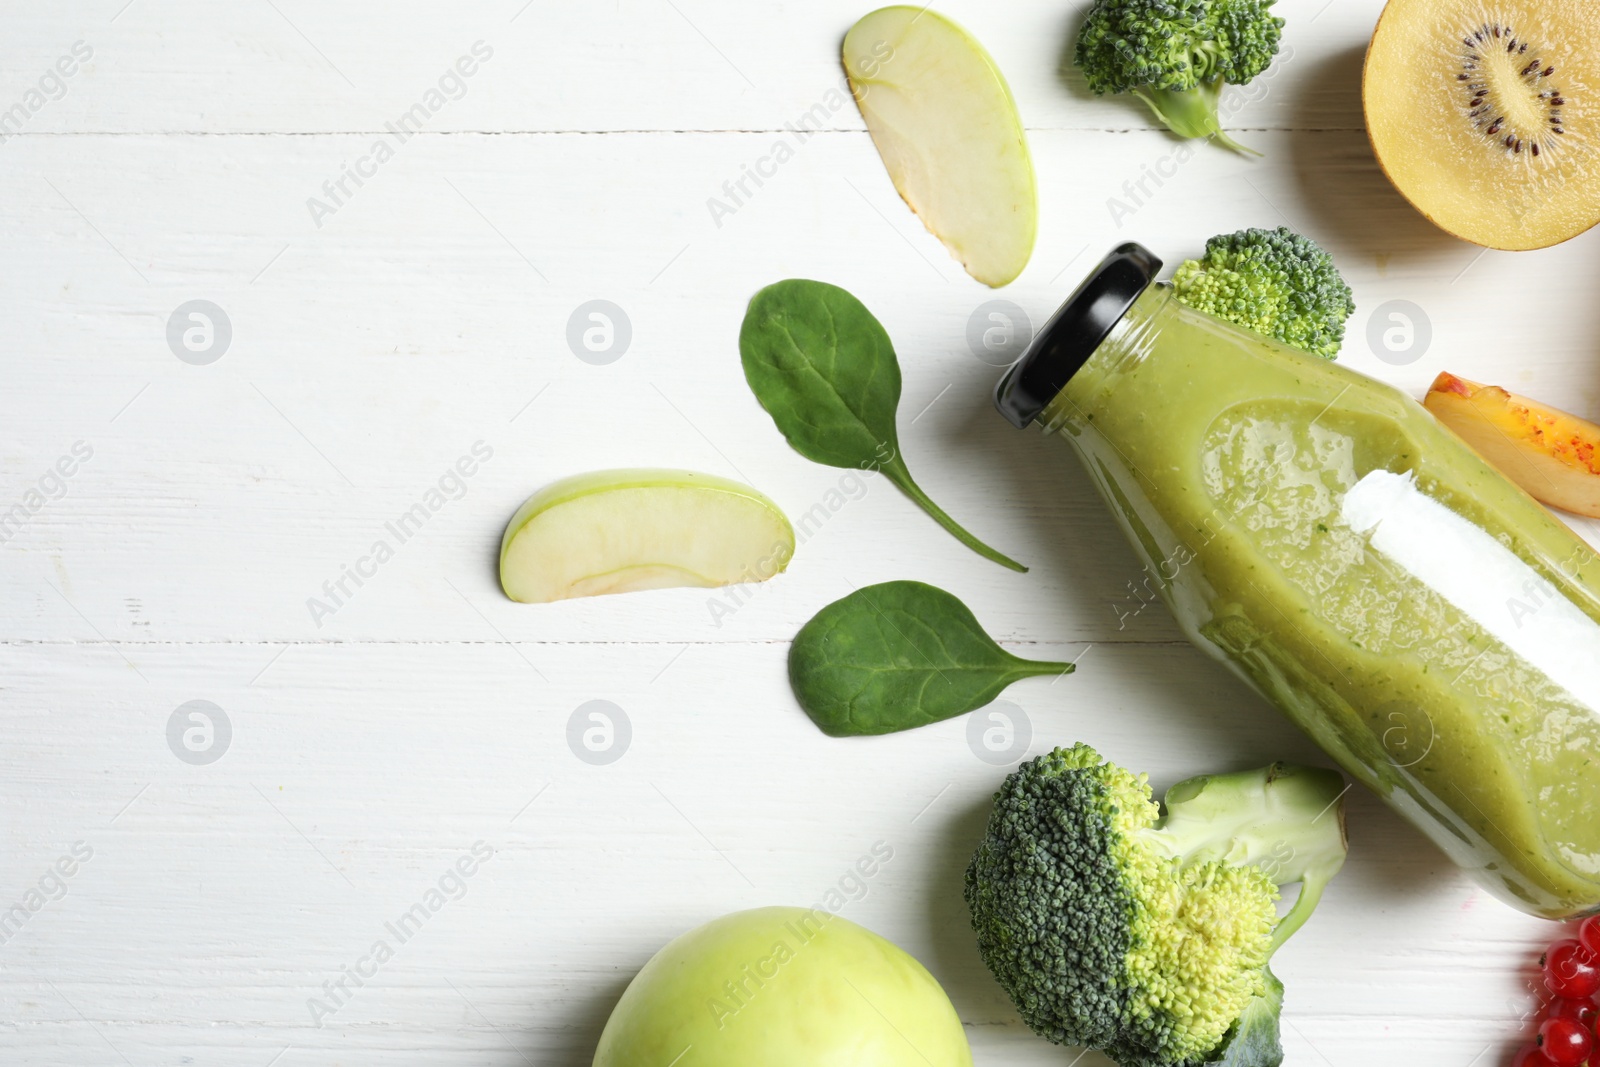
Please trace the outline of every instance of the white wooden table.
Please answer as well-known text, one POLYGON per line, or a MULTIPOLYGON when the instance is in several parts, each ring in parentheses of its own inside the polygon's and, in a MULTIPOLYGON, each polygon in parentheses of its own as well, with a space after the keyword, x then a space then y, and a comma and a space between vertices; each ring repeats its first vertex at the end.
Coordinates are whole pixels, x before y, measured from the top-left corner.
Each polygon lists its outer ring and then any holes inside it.
MULTIPOLYGON (((1418 392, 1443 368, 1600 415, 1597 238, 1530 255, 1484 253, 1439 234, 1393 193, 1374 166, 1360 122, 1358 69, 1378 0, 1282 0, 1291 52, 1230 122, 1264 160, 1178 147, 1131 101, 1093 99, 1056 68, 1078 14, 1063 0, 946 1, 1007 72, 1030 130, 1044 200, 1041 239, 1029 271, 998 295, 969 280, 898 200, 852 106, 832 111, 838 39, 866 4, 670 0, 321 4, 303 0, 111 0, 51 5, 4 3, 0 111, 20 102, 0 146, 1 508, 29 512, 0 546, 0 904, 38 902, 0 943, 0 1063, 44 1065, 586 1065, 608 1010, 636 967, 676 932, 734 908, 818 900, 878 841, 894 856, 841 913, 892 938, 930 965, 960 1009, 980 1064, 1068 1064, 1074 1055, 1030 1036, 976 958, 959 879, 1002 769, 976 758, 961 720, 882 740, 827 740, 798 711, 785 684, 786 641, 816 609, 862 583, 917 577, 956 591, 1012 649, 1083 662, 1073 678, 1017 685, 1034 752, 1082 738, 1165 785, 1187 774, 1319 753, 1269 708, 1190 649, 1161 610, 1117 620, 1137 563, 1063 444, 1010 429, 989 406, 995 371, 968 348, 968 318, 999 297, 1041 322, 1102 251, 1132 237, 1177 260, 1214 232, 1287 221, 1336 252, 1361 302, 1343 360, 1418 392), (530 608, 500 595, 494 567, 503 522, 532 489, 570 473, 613 466, 678 465, 750 480, 799 518, 842 482, 789 450, 744 385, 735 342, 744 303, 759 285, 796 274, 846 285, 881 316, 902 353, 904 448, 925 488, 976 532, 1034 567, 1016 576, 967 552, 882 481, 867 482, 813 528, 788 573, 724 613, 721 594, 678 590, 530 608), (319 999, 477 843, 490 858, 363 984, 326 1013, 319 999), (1431 345, 1409 364, 1380 360, 1366 339, 1374 308, 1410 300, 1431 323, 1431 345), (569 318, 592 299, 622 308, 632 337, 614 362, 582 361, 567 344, 569 318), (568 747, 569 719, 595 699, 623 709, 631 733, 621 759, 595 765, 568 747), (232 338, 181 360, 168 343, 169 318, 195 299, 223 309, 232 338), (209 764, 168 739, 176 709, 197 699, 215 705, 209 764), (730 214, 707 205, 782 140, 795 154, 730 214), (445 478, 437 509, 402 544, 387 528, 445 478), (358 563, 369 576, 319 613, 307 606, 358 563), (476 445, 493 456, 457 482, 446 475, 476 445), (788 132, 820 103, 824 132, 788 132), (401 140, 385 128, 409 113, 422 130, 401 140), (361 563, 382 539, 393 558, 361 563)), ((1479 892, 1415 832, 1365 794, 1351 796, 1352 861, 1276 966, 1290 989, 1285 1041, 1294 1064, 1497 1064, 1517 1034, 1533 960, 1554 929, 1479 892)))

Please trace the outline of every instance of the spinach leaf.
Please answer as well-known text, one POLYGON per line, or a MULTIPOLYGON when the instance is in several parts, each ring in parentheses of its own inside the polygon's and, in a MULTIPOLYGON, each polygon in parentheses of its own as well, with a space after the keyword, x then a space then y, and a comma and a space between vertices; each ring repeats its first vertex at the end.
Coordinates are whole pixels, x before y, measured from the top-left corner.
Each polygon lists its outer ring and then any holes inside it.
POLYGON ((824 608, 797 634, 789 655, 790 682, 802 707, 824 733, 834 736, 883 734, 921 726, 966 713, 990 703, 1012 683, 1026 677, 1072 673, 1073 664, 1024 660, 1001 649, 984 631, 970 610, 952 594, 917 581, 897 581, 865 587, 824 608))
POLYGON ((892 344, 882 325, 861 302, 842 288, 815 281, 791 279, 764 288, 752 299, 740 331, 742 366, 752 391, 794 449, 807 458, 829 466, 880 471, 968 548, 1015 571, 1028 569, 975 538, 938 507, 914 481, 900 453, 895 417, 901 393, 900 371, 892 344))

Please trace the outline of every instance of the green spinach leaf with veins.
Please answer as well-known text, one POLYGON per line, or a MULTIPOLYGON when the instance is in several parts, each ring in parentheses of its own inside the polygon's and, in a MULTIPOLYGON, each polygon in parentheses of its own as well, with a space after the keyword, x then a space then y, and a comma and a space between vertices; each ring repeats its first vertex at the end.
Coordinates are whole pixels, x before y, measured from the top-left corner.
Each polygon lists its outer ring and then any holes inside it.
POLYGON ((918 727, 972 711, 993 701, 1007 686, 1023 678, 1071 673, 1073 664, 1025 660, 1006 652, 988 636, 969 609, 952 594, 917 581, 896 581, 863 588, 824 608, 797 634, 789 655, 790 682, 802 707, 823 732, 835 736, 883 734, 918 727))
POLYGON ((895 417, 901 393, 900 370, 892 344, 882 325, 861 302, 842 288, 815 281, 791 279, 766 287, 751 300, 740 334, 741 363, 754 394, 793 448, 808 459, 834 467, 880 471, 962 543, 984 557, 1023 573, 1027 568, 978 540, 938 507, 914 481, 900 453, 895 417))

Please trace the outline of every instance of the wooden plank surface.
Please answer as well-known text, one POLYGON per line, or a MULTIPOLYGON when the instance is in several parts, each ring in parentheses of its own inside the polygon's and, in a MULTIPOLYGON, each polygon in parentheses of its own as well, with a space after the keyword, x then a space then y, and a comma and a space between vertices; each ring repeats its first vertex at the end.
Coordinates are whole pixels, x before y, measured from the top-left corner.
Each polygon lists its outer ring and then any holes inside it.
MULTIPOLYGON (((1194 772, 1318 753, 1268 708, 1188 647, 1164 612, 1121 609, 1139 566, 1063 443, 1009 429, 988 406, 996 371, 967 347, 966 323, 992 299, 1012 300, 1038 325, 1103 250, 1131 238, 1180 259, 1217 231, 1287 222, 1337 254, 1360 304, 1343 361, 1418 393, 1444 368, 1600 416, 1595 238, 1535 254, 1485 253, 1439 234, 1379 174, 1360 125, 1358 67, 1377 1, 1281 0, 1292 53, 1230 120, 1265 159, 1181 148, 1125 101, 1095 100, 1058 68, 1074 5, 1028 0, 944 5, 983 39, 1009 75, 1028 125, 1045 200, 1037 257, 1016 285, 994 294, 968 279, 896 198, 852 105, 830 111, 839 36, 865 10, 843 3, 741 4, 720 0, 351 5, 109 0, 67 8, 9 3, 0 54, 0 112, 81 41, 94 53, 0 148, 0 310, 7 324, 0 428, 0 513, 38 488, 51 499, 0 547, 0 899, 20 899, 80 840, 93 854, 0 951, 0 1062, 23 1064, 586 1064, 607 1011, 630 974, 675 932, 733 908, 816 899, 879 840, 895 855, 846 912, 928 961, 958 1004, 980 1064, 1067 1064, 1073 1055, 1031 1038, 976 960, 958 880, 1001 769, 977 757, 959 720, 894 738, 844 743, 819 736, 795 707, 784 680, 786 641, 818 607, 866 582, 913 576, 950 588, 1014 651, 1084 659, 1071 679, 1022 683, 1006 698, 1030 723, 1030 752, 1083 738, 1164 785, 1194 772), (529 609, 499 595, 493 563, 505 518, 541 483, 588 469, 639 464, 689 466, 751 481, 809 527, 790 573, 737 597, 679 590, 529 609), (794 275, 824 278, 857 292, 892 332, 904 367, 903 444, 922 485, 973 530, 1034 567, 1015 576, 966 553, 884 482, 809 465, 786 447, 743 384, 735 342, 744 303, 760 284, 794 275), (307 1001, 480 840, 494 856, 349 1004, 315 1026, 307 1001), (448 499, 333 613, 308 607, 430 490, 448 499), (220 305, 233 331, 224 356, 203 367, 174 358, 167 320, 192 299, 220 305), (222 760, 192 766, 168 748, 169 717, 192 699, 221 707, 233 734, 222 760), (568 319, 596 298, 623 309, 633 338, 615 363, 586 364, 567 345, 568 319), (624 758, 596 767, 568 747, 569 720, 594 699, 623 708, 633 732, 624 758), (1365 340, 1375 309, 1410 300, 1431 323, 1431 347, 1404 367, 1382 361, 1365 340), (492 53, 404 144, 384 131, 481 40, 492 53), (795 157, 729 213, 709 203, 781 141, 795 157), (337 205, 323 189, 388 137, 396 152, 337 205), (820 105, 825 131, 800 137, 785 127, 820 105), (78 446, 70 479, 47 475, 78 446), (448 476, 478 446, 471 478, 448 476)), ((1352 799, 1352 862, 1277 967, 1291 990, 1286 1041, 1293 1064, 1499 1063, 1527 1006, 1527 969, 1554 928, 1496 904, 1369 795, 1352 799)))

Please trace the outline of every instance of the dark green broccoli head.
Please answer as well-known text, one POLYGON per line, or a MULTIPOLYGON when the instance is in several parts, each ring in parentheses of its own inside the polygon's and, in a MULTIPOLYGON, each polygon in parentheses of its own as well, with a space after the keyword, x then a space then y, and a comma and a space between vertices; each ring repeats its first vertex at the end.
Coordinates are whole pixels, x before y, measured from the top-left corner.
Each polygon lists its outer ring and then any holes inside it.
POLYGON ((1125 1067, 1204 1063, 1226 1046, 1252 1052, 1239 1063, 1276 1063, 1275 981, 1266 964, 1283 936, 1275 908, 1278 881, 1304 881, 1306 887, 1284 925, 1297 927, 1344 856, 1342 821, 1334 812, 1343 784, 1336 773, 1280 768, 1202 779, 1173 788, 1166 818, 1151 798, 1148 780, 1102 760, 1091 747, 1079 745, 1038 757, 1008 777, 997 796, 986 834, 967 869, 965 893, 982 957, 1031 1029, 1053 1042, 1101 1049, 1125 1067), (1286 850, 1296 855, 1273 869, 1265 860, 1286 850), (1274 782, 1293 777, 1295 786, 1273 791, 1274 782))
POLYGON ((1168 127, 1182 137, 1214 137, 1231 148, 1244 150, 1221 132, 1217 108, 1223 84, 1246 85, 1268 67, 1278 50, 1284 20, 1270 14, 1271 0, 1096 0, 1078 34, 1074 55, 1090 89, 1097 94, 1132 93, 1139 95, 1168 127))
POLYGON ((1210 0, 1210 15, 1218 39, 1225 43, 1224 59, 1216 71, 1227 84, 1244 85, 1265 71, 1279 51, 1284 20, 1269 13, 1274 0, 1210 0))
POLYGON ((1097 94, 1130 92, 1141 87, 1186 91, 1215 75, 1223 47, 1215 38, 1208 0, 1158 0, 1154 3, 1123 0, 1097 0, 1087 17, 1076 41, 1075 58, 1091 90, 1097 94))
POLYGON ((1282 227, 1273 230, 1247 229, 1209 239, 1203 258, 1184 262, 1172 278, 1175 295, 1182 303, 1312 354, 1334 359, 1341 348, 1347 322, 1355 309, 1352 292, 1330 255, 1310 239, 1282 227))
POLYGON ((1098 94, 1130 92, 1143 88, 1189 90, 1216 77, 1236 86, 1248 83, 1268 67, 1278 50, 1284 20, 1269 13, 1273 0, 1096 0, 1080 31, 1075 48, 1075 62, 1081 67, 1090 89, 1098 94))
POLYGON ((1008 777, 996 797, 986 837, 966 871, 965 893, 982 956, 1031 1029, 1057 1043, 1106 1048, 1119 1039, 1130 1011, 1130 991, 1124 962, 1129 955, 1136 902, 1117 852, 1127 824, 1138 821, 1149 800, 1139 800, 1137 784, 1098 770, 1092 750, 1082 746, 1039 757, 1008 777), (1053 961, 1070 961, 1073 966, 1056 968, 1053 961))

